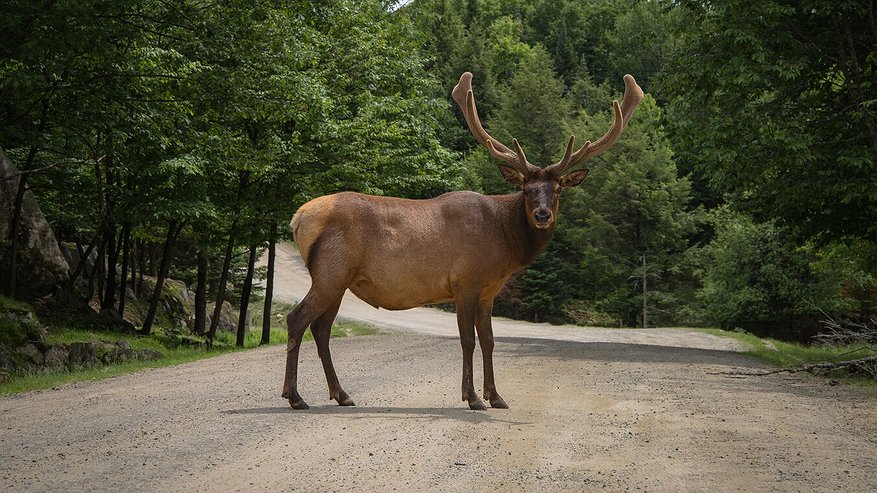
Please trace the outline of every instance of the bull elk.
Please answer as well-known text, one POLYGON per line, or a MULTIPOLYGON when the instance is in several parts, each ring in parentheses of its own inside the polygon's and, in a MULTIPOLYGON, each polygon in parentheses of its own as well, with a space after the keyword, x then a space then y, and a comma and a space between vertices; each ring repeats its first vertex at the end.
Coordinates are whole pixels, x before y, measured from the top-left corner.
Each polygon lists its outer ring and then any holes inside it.
POLYGON ((484 380, 483 397, 495 408, 508 408, 495 387, 492 354, 494 343, 491 322, 493 301, 513 271, 532 262, 545 248, 554 234, 560 191, 581 184, 590 170, 568 170, 608 150, 616 141, 644 95, 632 76, 626 74, 623 102, 613 101, 614 119, 610 129, 595 142, 587 142, 574 152, 574 135, 569 138, 562 160, 543 169, 529 163, 517 139, 513 139, 514 151, 490 136, 480 124, 471 87, 472 73, 465 72, 451 93, 475 139, 497 159, 504 179, 522 189, 514 194, 498 196, 487 196, 467 191, 447 193, 433 199, 413 200, 345 192, 316 198, 303 205, 290 220, 294 237, 313 282, 308 293, 287 317, 288 331, 287 360, 282 394, 296 410, 309 408, 297 390, 298 357, 303 333, 310 324, 328 383, 329 397, 344 407, 355 405, 337 379, 329 349, 330 330, 346 289, 376 308, 401 310, 429 304, 454 301, 463 354, 462 398, 474 410, 487 409, 473 386, 473 358, 476 328, 483 357, 484 380))

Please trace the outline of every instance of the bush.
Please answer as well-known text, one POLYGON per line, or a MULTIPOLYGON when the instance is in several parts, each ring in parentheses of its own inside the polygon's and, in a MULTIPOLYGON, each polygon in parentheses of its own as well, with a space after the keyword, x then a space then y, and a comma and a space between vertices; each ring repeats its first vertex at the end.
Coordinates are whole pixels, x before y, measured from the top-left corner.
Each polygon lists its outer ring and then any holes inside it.
POLYGON ((856 289, 873 283, 873 279, 865 273, 853 252, 838 246, 819 248, 811 244, 800 247, 791 246, 789 231, 771 222, 757 223, 748 217, 720 207, 712 216, 716 237, 703 251, 702 279, 703 287, 698 293, 703 320, 727 328, 740 327, 760 335, 795 340, 807 340, 818 332, 821 320, 827 315, 834 317, 846 315, 865 307, 854 295, 856 289))

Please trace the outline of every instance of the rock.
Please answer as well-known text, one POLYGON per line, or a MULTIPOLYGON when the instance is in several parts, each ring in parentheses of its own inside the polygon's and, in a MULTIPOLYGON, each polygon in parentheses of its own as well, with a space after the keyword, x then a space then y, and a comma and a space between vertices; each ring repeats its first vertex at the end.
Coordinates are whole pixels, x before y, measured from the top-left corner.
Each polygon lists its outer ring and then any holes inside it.
MULTIPOLYGON (((236 332, 238 317, 236 310, 233 309, 230 303, 227 301, 223 303, 220 313, 220 319, 216 330, 221 330, 233 332, 236 332)), ((212 318, 215 307, 215 303, 211 304, 208 304, 207 319, 206 323, 208 328, 212 322, 212 318)))
POLYGON ((75 342, 68 345, 68 364, 70 367, 77 366, 85 366, 93 364, 96 360, 97 346, 95 343, 85 342, 75 342))
MULTIPOLYGON (((81 260, 81 255, 75 243, 69 242, 63 242, 59 244, 59 248, 67 263, 69 268, 68 275, 72 275, 78 266, 81 260)), ((88 279, 96 263, 97 257, 97 249, 93 248, 89 255, 85 260, 85 263, 80 272, 79 279, 84 280, 88 279)))
POLYGON ((0 344, 0 370, 8 372, 13 372, 16 368, 13 357, 12 356, 12 352, 10 348, 4 344, 0 344))
POLYGON ((24 357, 27 362, 34 365, 42 365, 44 362, 44 357, 42 352, 32 343, 29 343, 19 348, 18 347, 17 352, 24 357))
POLYGON ((69 355, 69 350, 65 344, 61 344, 50 347, 44 354, 44 364, 47 368, 54 369, 59 369, 67 366, 69 355))
POLYGON ((119 363, 129 361, 149 361, 163 358, 164 355, 160 352, 148 349, 131 349, 130 345, 126 347, 117 347, 104 353, 100 359, 104 364, 108 364, 119 363))
MULTIPOLYGON (((25 192, 18 234, 18 293, 23 297, 31 298, 51 293, 55 287, 68 278, 68 264, 48 223, 42 213, 32 193, 25 192)), ((5 179, 18 171, 0 149, 0 238, 8 238, 10 224, 20 177, 5 179)), ((10 274, 7 270, 9 252, 7 243, 0 247, 0 277, 5 278, 10 274)))
MULTIPOLYGON (((190 332, 194 326, 194 293, 181 281, 169 278, 165 280, 159 302, 159 306, 163 319, 179 332, 190 332)), ((156 278, 146 277, 144 280, 142 300, 149 301, 155 288, 156 278)))

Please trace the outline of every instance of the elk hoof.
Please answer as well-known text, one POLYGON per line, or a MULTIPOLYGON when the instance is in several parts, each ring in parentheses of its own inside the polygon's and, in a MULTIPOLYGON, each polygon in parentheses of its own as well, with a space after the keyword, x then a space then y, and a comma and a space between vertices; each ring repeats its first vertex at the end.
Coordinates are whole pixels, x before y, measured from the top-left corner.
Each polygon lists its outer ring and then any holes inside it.
POLYGON ((293 409, 300 410, 305 410, 309 409, 309 405, 303 400, 299 398, 298 400, 290 399, 289 400, 290 405, 293 409))
POLYGON ((501 409, 509 409, 509 407, 507 403, 501 397, 493 400, 490 400, 490 404, 492 408, 501 409))
POLYGON ((483 401, 479 399, 478 400, 472 401, 469 402, 469 406, 471 410, 475 410, 480 411, 486 410, 487 408, 483 401))
POLYGON ((334 398, 340 406, 355 406, 354 401, 343 391, 341 391, 338 397, 334 398))

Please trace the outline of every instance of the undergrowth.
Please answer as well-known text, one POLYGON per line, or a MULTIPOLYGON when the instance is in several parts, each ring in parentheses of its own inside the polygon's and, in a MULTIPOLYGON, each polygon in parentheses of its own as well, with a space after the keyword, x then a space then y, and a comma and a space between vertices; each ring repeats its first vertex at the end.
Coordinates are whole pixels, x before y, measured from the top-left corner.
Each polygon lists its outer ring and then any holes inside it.
MULTIPOLYGON (((108 327, 87 323, 87 318, 74 317, 65 319, 70 325, 51 325, 41 343, 46 345, 69 344, 76 342, 126 342, 133 349, 157 351, 162 354, 161 358, 149 361, 130 361, 114 364, 75 368, 71 370, 51 370, 41 369, 36 372, 6 375, 9 380, 0 384, 0 395, 17 393, 41 389, 54 388, 64 384, 109 378, 151 368, 176 365, 225 354, 259 347, 261 338, 261 312, 252 316, 250 329, 246 335, 243 349, 235 346, 236 336, 234 332, 223 331, 217 332, 212 350, 207 348, 203 337, 191 335, 180 337, 178 331, 166 331, 161 327, 157 327, 153 334, 147 336, 124 332, 108 327)), ((268 345, 286 344, 287 339, 284 316, 294 305, 278 304, 273 310, 272 325, 268 345)), ((371 326, 338 319, 332 328, 332 337, 341 337, 378 334, 379 330, 371 326)), ((29 311, 30 306, 0 297, 0 310, 29 311)), ((313 341, 312 334, 308 330, 302 340, 313 341)))
MULTIPOLYGON (((816 363, 849 361, 877 355, 877 349, 864 343, 839 345, 805 344, 758 337, 745 331, 729 331, 718 329, 696 329, 702 332, 732 338, 744 344, 750 349, 743 352, 775 367, 792 369, 816 363)), ((873 376, 862 374, 850 374, 842 369, 820 373, 830 377, 848 379, 852 382, 857 382, 877 384, 873 376)))

